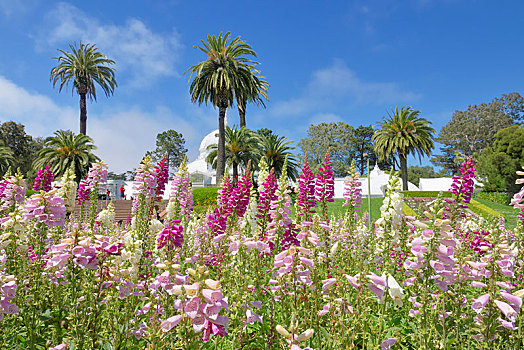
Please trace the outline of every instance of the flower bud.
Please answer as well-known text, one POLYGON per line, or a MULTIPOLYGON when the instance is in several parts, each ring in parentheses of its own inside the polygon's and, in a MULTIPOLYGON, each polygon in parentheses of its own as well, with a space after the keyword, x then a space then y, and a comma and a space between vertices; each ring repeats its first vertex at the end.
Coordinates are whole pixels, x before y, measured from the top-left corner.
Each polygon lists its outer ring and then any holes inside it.
POLYGON ((314 331, 313 329, 309 329, 297 336, 296 340, 299 342, 309 340, 307 339, 311 338, 314 333, 314 331))
POLYGON ((211 289, 214 290, 216 290, 220 288, 220 283, 221 282, 210 279, 206 279, 205 282, 206 286, 211 289))
POLYGON ((284 328, 280 325, 277 325, 276 328, 276 330, 279 334, 288 339, 291 338, 291 334, 284 328))

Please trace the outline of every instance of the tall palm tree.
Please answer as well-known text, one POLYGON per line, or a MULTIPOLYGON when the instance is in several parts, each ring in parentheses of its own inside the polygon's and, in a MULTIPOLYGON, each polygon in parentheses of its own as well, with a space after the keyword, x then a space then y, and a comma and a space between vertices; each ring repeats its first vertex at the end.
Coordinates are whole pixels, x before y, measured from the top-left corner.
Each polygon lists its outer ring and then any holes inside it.
POLYGON ((416 154, 420 157, 424 155, 429 156, 434 146, 434 138, 435 130, 429 125, 432 123, 419 116, 420 111, 415 110, 411 107, 403 107, 399 110, 398 105, 382 122, 377 125, 381 128, 376 130, 373 137, 375 152, 381 159, 385 159, 390 156, 398 156, 403 184, 403 190, 408 190, 407 169, 407 158, 409 154, 416 154))
POLYGON ((207 55, 207 59, 191 67, 186 71, 191 71, 189 81, 194 76, 190 86, 191 102, 201 104, 211 104, 219 109, 218 127, 219 133, 217 151, 217 185, 221 182, 225 167, 225 130, 224 121, 227 108, 232 107, 236 95, 249 96, 248 91, 252 91, 254 82, 252 65, 259 64, 245 56, 256 56, 255 52, 250 45, 238 37, 232 40, 228 31, 224 36, 222 31, 218 37, 208 35, 207 42, 202 41, 203 47, 195 46, 207 55))
POLYGON ((96 94, 95 83, 101 87, 107 97, 111 96, 117 86, 115 78, 115 70, 112 66, 115 62, 109 59, 96 48, 94 44, 81 44, 78 48, 70 44, 71 53, 58 49, 62 56, 53 58, 58 61, 58 65, 51 69, 50 78, 54 88, 59 83, 59 92, 72 81, 73 85, 72 90, 77 92, 80 97, 80 133, 86 135, 87 113, 86 97, 96 101, 96 94))
POLYGON ((265 104, 262 98, 263 97, 268 100, 267 90, 269 86, 268 82, 264 80, 264 77, 255 75, 255 74, 260 72, 253 67, 252 68, 252 83, 247 86, 245 90, 238 90, 236 98, 237 102, 237 106, 239 114, 240 123, 240 127, 246 127, 246 122, 245 118, 246 110, 246 106, 248 102, 252 102, 265 108, 265 104))
POLYGON ((89 136, 81 134, 76 135, 70 131, 65 131, 61 130, 55 132, 53 136, 46 138, 44 142, 44 148, 37 153, 37 157, 33 164, 33 169, 40 169, 49 164, 53 172, 57 178, 63 175, 68 168, 73 168, 77 183, 84 177, 92 163, 101 160, 91 152, 98 148, 93 144, 93 140, 89 136))
MULTIPOLYGON (((258 144, 259 140, 256 134, 252 131, 243 127, 238 130, 236 126, 232 128, 227 126, 225 129, 225 157, 227 165, 232 167, 233 173, 233 180, 236 184, 239 174, 239 167, 245 169, 250 160, 255 165, 257 158, 258 144)), ((213 144, 207 148, 211 151, 205 160, 212 165, 212 167, 216 169, 217 161, 217 144, 213 144)))
POLYGON ((3 145, 3 141, 2 143, 0 139, 0 175, 1 175, 5 174, 10 167, 15 163, 15 159, 14 159, 12 150, 8 147, 3 145))
POLYGON ((265 159, 269 167, 274 169, 277 179, 280 175, 287 155, 288 156, 287 167, 287 171, 288 177, 294 181, 298 177, 296 158, 290 151, 296 150, 295 148, 290 146, 292 142, 285 137, 272 134, 260 137, 259 145, 261 154, 265 159))

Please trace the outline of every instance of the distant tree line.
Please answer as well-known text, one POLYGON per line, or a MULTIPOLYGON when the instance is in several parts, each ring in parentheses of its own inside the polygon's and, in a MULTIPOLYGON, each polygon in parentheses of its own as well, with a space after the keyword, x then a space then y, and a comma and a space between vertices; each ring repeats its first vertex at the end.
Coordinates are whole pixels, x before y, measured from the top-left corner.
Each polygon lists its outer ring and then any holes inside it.
POLYGON ((333 164, 334 175, 342 177, 347 175, 352 161, 355 160, 357 168, 361 174, 365 174, 368 158, 369 156, 370 166, 378 164, 381 169, 389 169, 393 164, 393 159, 390 157, 380 161, 374 149, 374 144, 372 140, 374 130, 372 126, 359 126, 356 128, 344 122, 333 122, 329 123, 321 123, 317 125, 310 125, 307 133, 307 137, 302 139, 298 144, 301 150, 301 158, 307 155, 308 162, 310 163, 312 168, 317 167, 322 161, 328 149, 330 150, 330 157, 333 164))
POLYGON ((524 117, 524 99, 518 92, 513 92, 494 99, 490 102, 477 105, 471 105, 464 111, 457 110, 453 113, 451 121, 441 129, 436 141, 442 144, 440 149, 441 153, 433 156, 431 162, 436 166, 441 167, 446 174, 450 175, 458 173, 461 162, 465 157, 472 156, 477 160, 478 177, 484 184, 486 190, 508 192, 510 196, 520 188, 514 183, 517 176, 515 172, 522 169, 524 162, 524 144, 522 124, 524 117))

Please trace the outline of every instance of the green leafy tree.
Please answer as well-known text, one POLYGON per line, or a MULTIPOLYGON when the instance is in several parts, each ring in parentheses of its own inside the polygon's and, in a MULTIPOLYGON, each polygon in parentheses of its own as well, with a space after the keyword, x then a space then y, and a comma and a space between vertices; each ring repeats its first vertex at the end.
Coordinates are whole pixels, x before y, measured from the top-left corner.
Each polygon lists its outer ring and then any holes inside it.
MULTIPOLYGON (((249 161, 257 165, 257 158, 259 138, 255 133, 244 127, 240 128, 241 129, 226 127, 225 134, 226 163, 232 168, 234 182, 238 182, 239 168, 245 169, 249 161)), ((208 147, 211 151, 205 160, 211 164, 214 169, 216 169, 217 161, 217 143, 208 147)))
POLYGON ((124 173, 119 174, 109 171, 108 174, 108 180, 126 180, 126 174, 124 173))
POLYGON ((435 131, 426 119, 419 117, 420 111, 415 110, 411 107, 403 107, 399 110, 398 106, 379 124, 379 128, 374 134, 373 139, 375 146, 375 151, 379 158, 384 159, 390 156, 397 156, 399 160, 402 180, 403 184, 403 190, 408 190, 408 185, 407 160, 408 154, 418 154, 419 158, 424 155, 429 156, 434 146, 433 140, 435 131))
POLYGON ((221 182, 225 167, 225 125, 224 121, 227 108, 232 106, 237 96, 248 96, 256 80, 253 74, 253 65, 258 63, 245 56, 257 57, 255 51, 244 41, 238 37, 232 40, 229 31, 224 36, 221 31, 219 37, 208 35, 207 42, 202 41, 203 46, 194 46, 206 54, 207 59, 187 69, 191 72, 189 80, 193 77, 190 86, 191 102, 201 104, 211 104, 219 109, 218 128, 219 132, 217 154, 217 184, 221 182))
POLYGON ((156 138, 156 148, 151 154, 153 161, 160 161, 165 154, 167 161, 169 168, 173 171, 179 167, 187 153, 187 149, 185 147, 185 140, 182 134, 174 130, 171 129, 158 134, 156 138))
POLYGON ((455 150, 455 147, 451 144, 445 144, 440 148, 441 154, 433 155, 430 161, 436 166, 441 167, 443 174, 450 176, 458 173, 462 163, 461 160, 463 161, 464 157, 459 151, 455 150))
POLYGON ((8 147, 4 146, 0 142, 0 175, 4 175, 10 167, 12 167, 15 161, 12 150, 8 147))
POLYGON ((362 126, 362 125, 354 129, 351 141, 351 146, 353 150, 353 156, 356 164, 361 174, 366 174, 367 160, 369 156, 370 165, 378 164, 380 169, 390 169, 393 164, 393 160, 390 156, 382 160, 376 155, 374 148, 373 137, 374 131, 372 126, 362 126))
POLYGON ((477 167, 479 172, 479 179, 483 179, 485 190, 490 191, 500 191, 507 192, 511 195, 519 191, 521 186, 514 183, 517 178, 516 171, 522 170, 524 163, 524 126, 515 125, 501 130, 495 135, 495 140, 492 146, 489 146, 483 150, 478 159, 477 167))
POLYGON ((429 166, 410 166, 408 169, 408 181, 416 185, 417 186, 419 186, 419 182, 420 178, 437 178, 441 175, 435 172, 433 167, 429 166))
POLYGON ((271 129, 265 128, 261 128, 256 131, 257 134, 262 137, 266 137, 274 133, 273 132, 271 129))
POLYGON ((115 70, 112 66, 115 62, 109 59, 96 48, 94 44, 81 44, 78 48, 70 44, 71 52, 58 50, 62 55, 55 58, 58 62, 57 66, 53 67, 50 74, 50 80, 55 88, 57 83, 60 91, 72 81, 73 86, 72 89, 77 92, 80 97, 80 133, 86 135, 87 121, 87 108, 86 97, 96 101, 97 96, 96 94, 95 83, 102 89, 107 97, 111 96, 117 86, 115 78, 115 70))
POLYGON ((350 168, 351 162, 354 157, 354 151, 352 146, 354 131, 353 127, 344 122, 323 123, 316 125, 310 125, 307 133, 308 137, 301 140, 298 145, 301 149, 303 154, 308 156, 308 160, 312 167, 318 166, 323 160, 328 149, 330 149, 330 159, 331 159, 335 176, 345 176, 350 168))
POLYGON ((292 142, 285 137, 271 134, 266 137, 260 138, 259 145, 261 155, 265 160, 269 168, 274 168, 275 177, 280 177, 285 162, 286 156, 288 157, 287 162, 287 177, 294 180, 298 177, 298 173, 297 169, 298 167, 295 156, 290 152, 296 149, 291 146, 292 142))
POLYGON ((442 154, 434 156, 431 160, 434 165, 442 167, 446 173, 451 174, 456 173, 460 167, 459 163, 455 158, 459 155, 462 157, 478 154, 487 147, 492 145, 495 140, 495 136, 498 131, 514 124, 522 122, 524 114, 524 98, 515 92, 494 99, 491 103, 482 103, 479 105, 471 105, 464 111, 456 111, 453 113, 452 120, 442 128, 436 140, 443 145, 441 149, 442 154))
POLYGON ((0 139, 3 146, 7 147, 12 151, 12 155, 14 159, 11 165, 14 171, 19 168, 21 172, 29 178, 33 178, 32 167, 32 163, 36 156, 36 154, 42 147, 43 141, 39 138, 34 138, 25 132, 25 125, 11 121, 0 124, 0 139))
POLYGON ((49 164, 56 178, 62 176, 69 167, 74 170, 76 181, 78 182, 87 174, 88 170, 92 163, 101 160, 96 156, 92 152, 98 148, 93 144, 93 140, 89 136, 81 134, 76 135, 70 131, 65 131, 61 130, 55 132, 54 135, 45 139, 44 148, 38 152, 37 157, 33 164, 33 169, 40 169, 49 164))

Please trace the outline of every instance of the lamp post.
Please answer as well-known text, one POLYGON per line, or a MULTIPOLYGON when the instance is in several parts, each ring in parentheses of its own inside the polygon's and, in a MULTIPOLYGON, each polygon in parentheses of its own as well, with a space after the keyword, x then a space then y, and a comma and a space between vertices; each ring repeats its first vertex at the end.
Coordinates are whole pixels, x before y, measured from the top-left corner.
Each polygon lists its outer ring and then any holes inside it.
POLYGON ((370 183, 371 179, 370 178, 370 170, 369 172, 370 159, 367 153, 364 153, 364 157, 368 158, 367 159, 367 175, 368 195, 368 228, 371 229, 371 194, 370 187, 371 189, 370 183))

